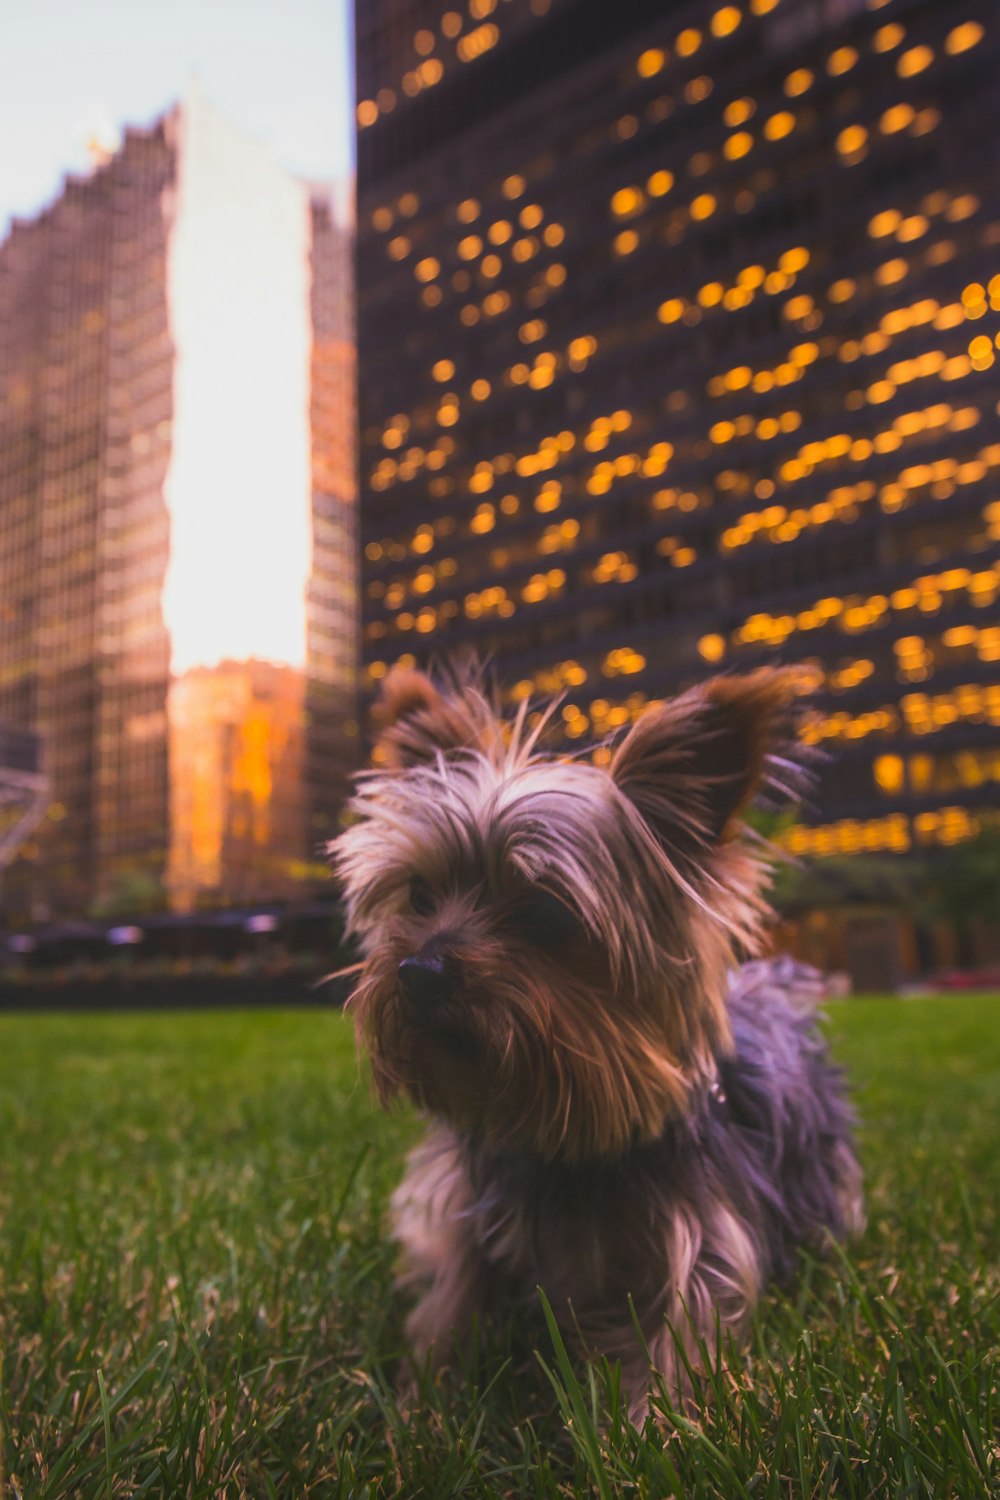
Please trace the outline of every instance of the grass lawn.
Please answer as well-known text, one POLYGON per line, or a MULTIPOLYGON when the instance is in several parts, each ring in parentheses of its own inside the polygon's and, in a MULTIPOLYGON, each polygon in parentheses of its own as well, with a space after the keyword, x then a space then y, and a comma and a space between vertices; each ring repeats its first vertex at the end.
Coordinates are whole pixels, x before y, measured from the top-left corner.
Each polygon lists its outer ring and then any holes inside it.
POLYGON ((766 1301, 753 1345, 707 1385, 700 1419, 640 1435, 626 1423, 610 1370, 576 1373, 549 1341, 534 1372, 512 1374, 499 1347, 482 1349, 462 1371, 426 1386, 407 1419, 392 1396, 403 1309, 392 1288, 392 1251, 382 1232, 385 1201, 416 1128, 412 1118, 378 1116, 358 1075, 349 1028, 338 1015, 320 1012, 0 1017, 0 1496, 528 1496, 958 1496, 1000 1494, 1000 997, 959 996, 937 1000, 845 1002, 833 1008, 831 1033, 859 1089, 870 1228, 842 1265, 808 1266, 791 1296, 766 1301))

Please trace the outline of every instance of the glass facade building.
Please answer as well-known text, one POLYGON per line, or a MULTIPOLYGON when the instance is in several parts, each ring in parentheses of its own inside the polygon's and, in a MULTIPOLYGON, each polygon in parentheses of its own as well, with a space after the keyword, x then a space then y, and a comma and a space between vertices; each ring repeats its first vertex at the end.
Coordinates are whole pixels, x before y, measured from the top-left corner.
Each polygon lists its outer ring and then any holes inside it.
POLYGON ((10 911, 35 917, 167 902, 177 908, 294 896, 320 875, 315 850, 332 831, 357 743, 353 350, 349 237, 324 199, 290 177, 193 94, 152 128, 128 131, 121 148, 30 222, 16 222, 0 251, 0 717, 40 734, 52 798, 46 817, 4 881, 4 904, 10 911))
POLYGON ((795 663, 816 707, 808 734, 831 751, 812 811, 789 839, 804 854, 902 849, 964 838, 1000 800, 1000 417, 1000 220, 997 8, 979 0, 743 0, 738 4, 587 0, 469 0, 465 7, 420 0, 358 0, 358 273, 364 661, 369 687, 394 663, 471 648, 493 659, 511 701, 557 690, 567 744, 585 744, 710 671, 795 663))

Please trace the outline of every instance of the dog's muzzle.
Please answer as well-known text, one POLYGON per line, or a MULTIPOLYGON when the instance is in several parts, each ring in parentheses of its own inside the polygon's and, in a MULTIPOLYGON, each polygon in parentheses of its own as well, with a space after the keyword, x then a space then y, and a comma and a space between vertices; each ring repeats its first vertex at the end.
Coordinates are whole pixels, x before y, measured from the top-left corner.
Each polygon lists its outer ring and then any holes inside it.
POLYGON ((426 950, 418 954, 402 959, 397 972, 404 1001, 414 1006, 427 1007, 440 1003, 451 996, 454 986, 445 958, 439 951, 426 950))

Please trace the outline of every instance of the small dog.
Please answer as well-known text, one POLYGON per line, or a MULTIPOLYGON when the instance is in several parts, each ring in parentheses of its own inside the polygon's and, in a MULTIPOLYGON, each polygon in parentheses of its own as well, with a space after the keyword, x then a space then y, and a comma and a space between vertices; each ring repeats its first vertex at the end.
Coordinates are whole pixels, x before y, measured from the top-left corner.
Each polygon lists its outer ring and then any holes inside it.
POLYGON ((634 1417, 644 1414, 651 1363, 682 1397, 689 1366, 727 1330, 739 1335, 765 1282, 791 1272, 797 1248, 847 1234, 861 1223, 860 1173, 851 1143, 851 1111, 814 1021, 821 978, 789 959, 744 961, 762 949, 767 848, 749 833, 740 816, 763 783, 795 763, 775 756, 792 694, 787 673, 722 676, 644 712, 601 764, 544 753, 523 707, 510 725, 498 718, 476 676, 442 690, 421 673, 396 670, 387 678, 379 710, 378 769, 361 774, 352 807, 356 821, 331 846, 364 961, 350 1002, 382 1102, 405 1094, 434 1121, 394 1198, 395 1228, 404 1250, 404 1280, 421 1292, 407 1328, 417 1355, 440 1359, 477 1318, 499 1318, 536 1302, 538 1285, 583 1347, 620 1361, 634 1417))

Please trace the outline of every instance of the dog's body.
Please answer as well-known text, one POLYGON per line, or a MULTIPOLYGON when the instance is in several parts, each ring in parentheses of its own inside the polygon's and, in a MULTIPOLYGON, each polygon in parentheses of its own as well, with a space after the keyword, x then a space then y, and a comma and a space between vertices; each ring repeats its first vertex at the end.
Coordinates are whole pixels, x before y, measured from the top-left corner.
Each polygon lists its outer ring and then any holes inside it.
POLYGON ((352 1002, 384 1097, 403 1090, 436 1119, 394 1199, 406 1280, 419 1291, 408 1329, 417 1352, 441 1355, 479 1318, 500 1318, 535 1302, 538 1284, 584 1346, 620 1360, 635 1413, 644 1409, 650 1357, 676 1391, 683 1389, 685 1364, 724 1330, 740 1332, 766 1280, 788 1275, 798 1248, 848 1233, 861 1220, 860 1180, 850 1141, 850 1111, 815 1026, 819 976, 787 960, 732 963, 759 943, 764 867, 738 816, 762 779, 788 693, 776 674, 721 679, 641 717, 606 769, 543 755, 523 721, 504 727, 474 685, 449 698, 413 673, 391 683, 384 701, 382 755, 391 768, 364 779, 354 805, 361 818, 333 850, 367 959, 352 1002))
POLYGON ((850 1143, 850 1114, 816 1032, 814 1007, 821 989, 815 972, 786 961, 750 963, 732 976, 731 1015, 737 1050, 720 1062, 719 1080, 683 1118, 669 1122, 660 1137, 607 1160, 569 1165, 491 1146, 486 1140, 437 1125, 414 1151, 394 1201, 396 1231, 405 1253, 405 1277, 420 1295, 408 1327, 416 1348, 447 1347, 453 1331, 536 1305, 539 1284, 557 1309, 571 1307, 575 1327, 588 1347, 621 1360, 627 1389, 640 1398, 649 1372, 628 1304, 630 1300, 654 1365, 676 1389, 683 1385, 677 1340, 697 1362, 694 1335, 713 1347, 717 1326, 739 1335, 765 1282, 789 1277, 798 1247, 820 1248, 827 1232, 842 1237, 857 1227, 860 1215, 859 1176, 850 1143))

